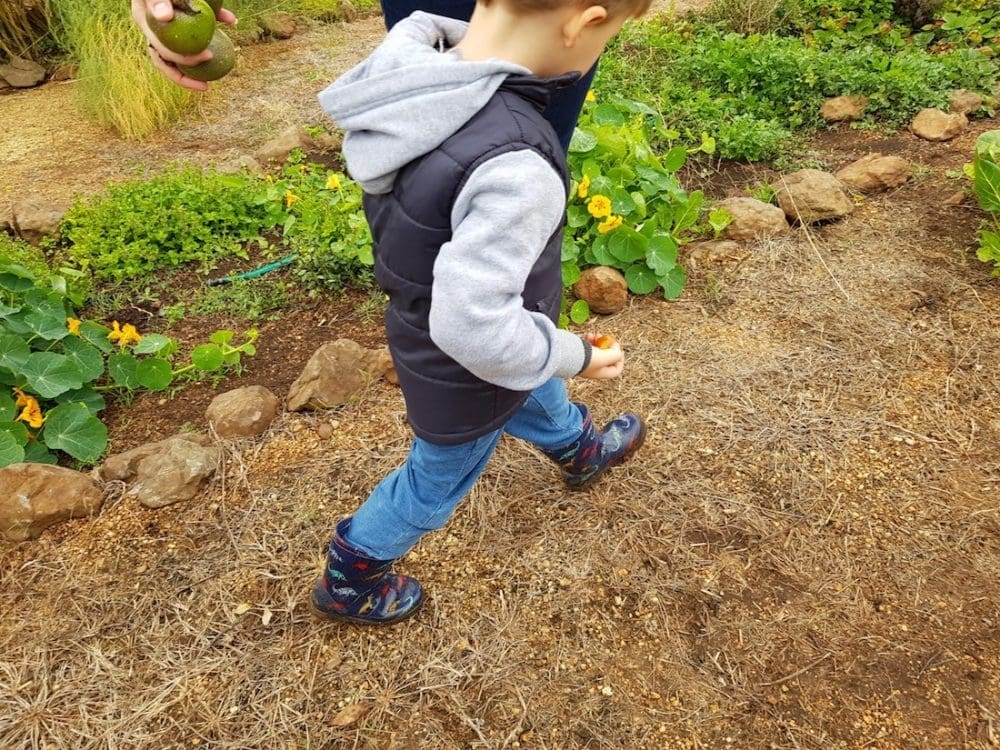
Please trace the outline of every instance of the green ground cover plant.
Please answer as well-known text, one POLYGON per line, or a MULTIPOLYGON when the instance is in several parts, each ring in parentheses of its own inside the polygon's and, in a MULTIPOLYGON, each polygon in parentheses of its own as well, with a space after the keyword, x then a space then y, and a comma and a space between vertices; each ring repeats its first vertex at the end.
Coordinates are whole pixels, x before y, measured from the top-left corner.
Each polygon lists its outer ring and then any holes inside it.
MULTIPOLYGON (((899 126, 923 107, 944 105, 952 89, 988 90, 998 80, 998 66, 979 50, 963 48, 935 54, 912 45, 893 51, 865 41, 830 49, 804 38, 773 33, 744 35, 699 18, 679 19, 662 16, 628 26, 603 60, 595 88, 599 96, 620 95, 648 103, 663 116, 668 126, 681 134, 681 143, 698 144, 705 132, 716 138, 719 156, 748 161, 773 159, 790 147, 796 134, 807 134, 823 124, 818 111, 825 98, 848 93, 869 96, 868 114, 872 121, 891 127, 899 126)), ((667 146, 662 141, 653 141, 658 149, 667 146)))
POLYGON ((979 232, 979 247, 977 253, 979 259, 994 266, 993 275, 1000 278, 1000 130, 993 130, 982 134, 977 140, 972 168, 973 187, 980 205, 989 217, 979 232))

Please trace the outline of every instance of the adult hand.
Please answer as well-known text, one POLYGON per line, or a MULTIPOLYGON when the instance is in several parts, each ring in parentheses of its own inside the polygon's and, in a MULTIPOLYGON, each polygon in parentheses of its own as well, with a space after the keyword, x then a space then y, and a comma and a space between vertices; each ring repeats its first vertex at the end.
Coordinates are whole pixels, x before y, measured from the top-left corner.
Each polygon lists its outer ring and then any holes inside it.
MULTIPOLYGON (((203 91, 208 89, 208 83, 196 80, 185 75, 176 65, 180 64, 193 66, 211 59, 213 55, 209 50, 205 50, 197 55, 187 56, 176 54, 165 47, 150 29, 146 19, 147 12, 159 21, 165 23, 172 19, 174 11, 170 0, 131 0, 132 17, 147 40, 147 50, 154 66, 169 79, 178 85, 192 90, 203 91)), ((232 12, 223 8, 217 13, 217 21, 233 26, 237 20, 232 12)))
POLYGON ((592 346, 590 363, 586 369, 579 374, 580 377, 592 379, 612 379, 618 377, 622 374, 624 366, 624 353, 617 341, 608 348, 604 349, 597 347, 596 342, 600 338, 599 334, 587 333, 586 338, 592 346))

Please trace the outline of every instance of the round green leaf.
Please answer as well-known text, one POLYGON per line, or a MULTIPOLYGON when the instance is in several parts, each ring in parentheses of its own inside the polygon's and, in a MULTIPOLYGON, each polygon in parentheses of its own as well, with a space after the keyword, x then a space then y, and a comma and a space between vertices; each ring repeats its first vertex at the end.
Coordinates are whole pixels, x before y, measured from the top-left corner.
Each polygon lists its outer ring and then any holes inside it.
POLYGON ((601 104, 593 109, 592 117, 594 124, 620 126, 625 124, 626 120, 626 116, 615 106, 611 104, 601 104))
POLYGON ((650 241, 646 258, 647 264, 658 276, 664 275, 676 266, 678 247, 677 243, 670 235, 662 234, 657 234, 650 241))
POLYGON ((105 399, 91 387, 88 385, 80 389, 68 391, 60 396, 58 400, 59 403, 82 403, 87 406, 92 415, 96 416, 106 406, 105 399))
POLYGON ((209 341, 217 344, 221 346, 227 344, 231 343, 235 335, 233 331, 229 330, 220 330, 215 332, 209 337, 209 341))
POLYGON ((592 247, 593 262, 600 265, 605 265, 615 267, 619 266, 620 264, 614 255, 610 252, 607 235, 601 235, 594 243, 592 247))
POLYGON ((137 375, 137 368, 138 362, 132 355, 125 353, 112 354, 108 359, 108 373, 116 385, 132 390, 139 388, 139 383, 137 375))
POLYGON ((574 131, 569 148, 569 153, 584 153, 593 150, 597 144, 597 137, 591 132, 576 128, 574 131))
POLYGON ((31 353, 30 347, 21 337, 13 334, 0 335, 0 366, 10 369, 16 372, 24 365, 31 353))
POLYGON ((209 343, 200 345, 194 348, 191 355, 192 361, 196 368, 206 371, 216 371, 222 366, 223 360, 223 350, 216 344, 209 343))
POLYGON ((69 390, 79 388, 83 385, 84 380, 79 366, 67 356, 50 352, 33 352, 21 368, 21 373, 26 379, 31 389, 44 398, 54 398, 69 390))
POLYGON ((63 353, 79 367, 84 382, 90 382, 98 379, 103 375, 105 367, 104 362, 104 356, 101 351, 91 344, 79 338, 71 336, 62 341, 63 353))
POLYGON ((2 467, 23 462, 25 457, 24 450, 17 442, 11 434, 0 432, 0 467, 2 467))
POLYGON ((0 434, 8 434, 14 437, 14 438, 19 445, 23 446, 28 442, 29 436, 29 431, 25 423, 17 421, 0 421, 0 434))
POLYGON ((563 286, 567 287, 571 286, 577 282, 581 275, 581 271, 576 262, 570 261, 562 263, 562 278, 563 286))
POLYGON ((110 354, 114 348, 113 344, 109 341, 107 337, 111 329, 92 321, 85 321, 81 323, 80 332, 82 338, 106 354, 110 354))
POLYGON ((16 415, 15 399, 6 392, 6 388, 2 391, 0 391, 0 421, 12 420, 16 415))
POLYGON ((22 320, 32 333, 44 339, 54 341, 64 338, 69 335, 66 321, 64 317, 57 317, 41 312, 30 312, 22 320))
POLYGON ((576 324, 581 325, 589 319, 590 315, 590 311, 589 304, 584 300, 578 300, 570 307, 569 316, 570 320, 576 324))
POLYGON ((45 443, 51 448, 63 451, 85 464, 92 464, 98 460, 107 446, 107 429, 101 421, 91 415, 87 407, 80 403, 59 405, 48 412, 43 432, 45 443))
POLYGON ((636 210, 637 205, 630 194, 626 191, 622 189, 615 189, 612 193, 611 197, 613 213, 625 216, 632 214, 636 210))
POLYGON ((37 439, 28 442, 24 449, 24 461, 28 463, 37 463, 54 465, 58 463, 58 459, 52 452, 48 450, 43 441, 37 439))
POLYGON ((686 273, 682 267, 676 266, 664 275, 658 276, 659 284, 663 287, 665 300, 673 300, 680 296, 686 283, 686 273))
POLYGON ((656 275, 643 263, 637 263, 627 268, 624 275, 630 291, 636 294, 647 294, 656 289, 658 282, 656 275))
POLYGON ((158 391, 166 389, 171 383, 173 376, 171 365, 168 361, 160 358, 149 358, 139 362, 137 368, 137 378, 141 386, 151 391, 158 391))
POLYGON ((670 149, 664 157, 662 162, 664 169, 670 172, 676 172, 682 167, 686 159, 686 149, 682 146, 677 146, 670 149))
POLYGON ((153 333, 155 334, 147 334, 143 335, 141 340, 133 349, 134 354, 156 354, 171 344, 171 338, 162 335, 153 333))
POLYGON ((618 228, 611 236, 609 243, 609 250, 613 256, 624 264, 628 264, 645 258, 649 242, 643 235, 625 226, 618 228))

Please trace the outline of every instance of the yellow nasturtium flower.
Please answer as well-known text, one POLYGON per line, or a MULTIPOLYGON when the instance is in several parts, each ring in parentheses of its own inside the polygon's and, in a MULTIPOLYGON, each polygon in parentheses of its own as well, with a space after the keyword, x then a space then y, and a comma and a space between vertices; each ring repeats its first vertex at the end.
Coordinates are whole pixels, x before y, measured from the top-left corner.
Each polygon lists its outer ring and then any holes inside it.
POLYGON ((582 199, 587 197, 591 181, 589 175, 584 175, 581 181, 578 186, 577 192, 577 196, 582 199))
POLYGON ((13 387, 12 389, 16 397, 15 408, 21 408, 29 404, 31 397, 26 394, 18 387, 13 387))
POLYGON ((609 198, 602 195, 595 195, 589 201, 587 205, 588 211, 592 217, 599 219, 611 216, 612 205, 609 198))
POLYGON ((138 343, 143 339, 133 324, 126 324, 122 328, 117 321, 113 321, 112 325, 113 329, 107 336, 109 340, 118 342, 120 348, 124 349, 131 343, 138 343))
POLYGON ((596 101, 596 97, 593 92, 592 90, 588 90, 584 100, 587 102, 594 102, 596 101))
POLYGON ((598 231, 600 234, 604 234, 617 228, 623 223, 623 217, 619 215, 611 216, 605 221, 598 225, 598 231))
POLYGON ((290 190, 286 189, 285 193, 285 197, 286 209, 290 209, 296 202, 300 200, 300 197, 296 195, 290 190))
POLYGON ((72 317, 68 317, 66 320, 69 333, 76 336, 80 336, 80 327, 81 321, 72 317))
POLYGON ((340 189, 341 185, 341 181, 337 174, 331 173, 328 178, 324 187, 328 190, 340 189))
POLYGON ((31 427, 36 429, 41 427, 46 419, 42 415, 39 403, 33 396, 23 396, 26 401, 24 408, 16 420, 25 422, 31 427))

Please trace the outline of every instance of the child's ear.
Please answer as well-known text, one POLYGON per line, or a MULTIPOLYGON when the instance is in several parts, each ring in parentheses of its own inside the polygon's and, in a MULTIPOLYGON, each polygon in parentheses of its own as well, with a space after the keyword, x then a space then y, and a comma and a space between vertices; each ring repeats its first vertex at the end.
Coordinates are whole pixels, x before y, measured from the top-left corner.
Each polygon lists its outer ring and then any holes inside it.
POLYGON ((582 5, 575 8, 563 28, 564 43, 566 47, 573 47, 584 30, 589 27, 601 24, 608 18, 608 9, 601 5, 582 5))

